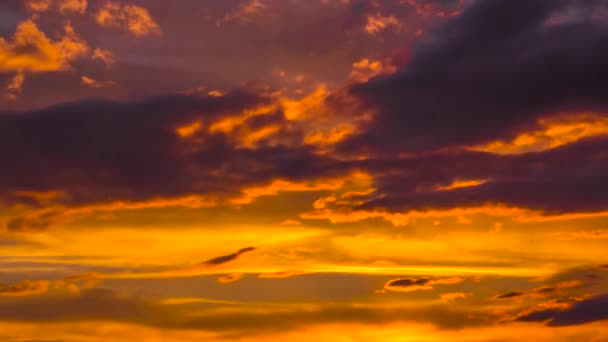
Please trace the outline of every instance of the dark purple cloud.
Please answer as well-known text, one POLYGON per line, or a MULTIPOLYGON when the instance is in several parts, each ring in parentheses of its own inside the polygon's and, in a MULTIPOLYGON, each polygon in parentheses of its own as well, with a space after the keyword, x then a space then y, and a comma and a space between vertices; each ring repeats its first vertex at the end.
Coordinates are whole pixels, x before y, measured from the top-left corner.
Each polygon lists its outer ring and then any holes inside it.
POLYGON ((456 206, 475 206, 497 203, 530 208, 556 213, 576 211, 598 211, 608 209, 608 196, 603 190, 608 184, 608 156, 605 151, 608 147, 608 138, 603 136, 586 139, 547 151, 517 155, 499 155, 477 152, 445 152, 430 154, 399 160, 378 161, 368 165, 379 173, 376 178, 378 192, 384 196, 380 198, 371 199, 362 207, 367 208, 377 207, 398 210, 437 208, 450 208, 456 206), (448 186, 456 180, 487 180, 482 185, 444 190, 440 186, 448 186))
POLYGON ((525 322, 545 322, 550 326, 565 326, 576 325, 605 320, 608 320, 608 294, 602 294, 575 303, 569 308, 564 310, 552 309, 532 312, 519 317, 517 320, 525 322))
POLYGON ((606 113, 608 108, 608 26, 605 21, 594 16, 605 1, 536 0, 521 2, 517 1, 490 0, 472 2, 465 11, 422 39, 415 47, 411 60, 395 74, 374 79, 367 83, 352 86, 351 92, 362 101, 363 106, 378 111, 374 121, 365 132, 343 143, 342 150, 366 150, 378 153, 389 153, 397 151, 426 151, 455 146, 469 146, 495 140, 513 138, 516 133, 534 128, 539 118, 550 114, 586 111, 606 113))

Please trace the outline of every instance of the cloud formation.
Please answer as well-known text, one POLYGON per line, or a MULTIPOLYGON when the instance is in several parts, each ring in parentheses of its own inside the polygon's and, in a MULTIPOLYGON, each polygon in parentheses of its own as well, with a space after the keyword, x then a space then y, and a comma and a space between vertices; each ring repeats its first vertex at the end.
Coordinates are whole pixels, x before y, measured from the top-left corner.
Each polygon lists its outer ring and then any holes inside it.
POLYGON ((69 24, 64 25, 64 33, 55 40, 48 37, 45 33, 40 30, 35 22, 31 20, 26 20, 18 24, 16 31, 10 41, 0 37, 0 71, 41 72, 64 70, 70 66, 70 63, 83 56, 90 50, 87 43, 80 38, 69 24))
POLYGON ((600 76, 607 72, 605 43, 608 39, 608 31, 604 25, 583 15, 574 17, 571 13, 595 10, 596 2, 534 0, 525 3, 500 1, 474 1, 463 12, 420 41, 411 58, 396 74, 353 86, 351 90, 367 107, 376 110, 374 122, 368 131, 344 143, 344 150, 375 150, 377 154, 393 151, 427 151, 450 147, 467 147, 489 142, 489 139, 512 139, 517 133, 538 127, 538 119, 557 114, 587 112, 606 113, 605 79, 600 76), (557 16, 566 16, 569 20, 563 23, 551 21, 557 16), (593 49, 594 54, 588 54, 589 49, 593 49), (506 17, 518 18, 506 21, 506 17))
POLYGON ((161 33, 160 27, 152 17, 147 9, 140 6, 128 4, 122 4, 118 2, 108 1, 99 9, 96 15, 96 20, 99 25, 106 27, 111 27, 120 28, 128 32, 137 37, 141 37, 151 35, 156 35, 161 33))
POLYGON ((608 295, 602 294, 575 303, 566 309, 552 309, 533 311, 525 314, 517 318, 518 321, 527 322, 544 322, 548 325, 554 327, 576 325, 604 320, 608 320, 608 295))

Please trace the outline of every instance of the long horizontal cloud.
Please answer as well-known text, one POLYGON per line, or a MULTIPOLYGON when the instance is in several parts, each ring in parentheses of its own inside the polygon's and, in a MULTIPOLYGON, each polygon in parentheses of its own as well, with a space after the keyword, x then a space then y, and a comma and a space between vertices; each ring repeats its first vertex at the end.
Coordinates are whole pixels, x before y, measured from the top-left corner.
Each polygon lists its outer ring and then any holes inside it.
POLYGON ((608 52, 608 30, 603 22, 601 7, 606 2, 598 1, 585 2, 566 0, 547 1, 537 0, 523 2, 494 0, 472 2, 462 13, 422 40, 414 49, 413 57, 396 74, 378 78, 352 87, 351 92, 377 113, 374 121, 367 131, 343 143, 342 149, 348 151, 373 151, 377 153, 400 151, 425 151, 457 146, 472 146, 494 140, 511 139, 519 132, 537 128, 539 118, 554 114, 587 111, 605 114, 608 110, 607 92, 608 52))
POLYGON ((579 211, 600 211, 608 208, 608 196, 601 190, 608 181, 605 171, 608 166, 608 158, 604 152, 608 146, 608 139, 604 136, 586 139, 544 152, 507 156, 474 152, 441 153, 409 158, 398 161, 376 162, 382 169, 376 180, 379 193, 385 196, 367 202, 362 208, 388 208, 395 211, 406 210, 441 208, 450 208, 456 206, 480 206, 490 203, 529 208, 555 213, 579 211), (457 180, 478 180, 478 183, 467 186, 449 188, 457 180))
POLYGON ((178 305, 164 305, 152 300, 139 297, 121 295, 113 291, 102 289, 84 290, 80 295, 31 297, 0 302, 0 318, 6 321, 39 322, 110 321, 114 322, 135 323, 162 328, 189 329, 236 333, 241 332, 256 333, 274 331, 278 328, 289 330, 307 326, 334 323, 348 323, 379 324, 395 322, 418 322, 431 323, 442 329, 458 329, 463 327, 484 325, 483 320, 469 316, 469 312, 449 310, 445 305, 433 305, 421 308, 389 308, 373 306, 319 305, 315 308, 303 309, 295 307, 283 309, 279 311, 269 310, 251 310, 247 307, 219 314, 216 310, 199 310, 197 314, 193 314, 190 308, 185 308, 178 305))
MULTIPOLYGON (((289 148, 278 146, 262 146, 258 148, 238 148, 224 132, 209 132, 209 126, 221 118, 264 105, 269 100, 260 94, 238 90, 223 96, 178 95, 154 98, 134 103, 122 103, 107 101, 92 101, 73 103, 25 113, 5 113, 0 116, 0 159, 14 162, 0 171, 4 200, 9 202, 29 200, 22 190, 66 192, 67 196, 56 200, 65 203, 77 203, 126 199, 136 200, 159 196, 169 196, 192 193, 220 194, 237 191, 244 185, 262 184, 276 177, 300 179, 321 173, 315 164, 323 162, 308 148, 289 148), (205 128, 187 139, 182 139, 176 130, 197 121, 205 128)), ((262 126, 264 122, 249 120, 242 124, 262 126)))

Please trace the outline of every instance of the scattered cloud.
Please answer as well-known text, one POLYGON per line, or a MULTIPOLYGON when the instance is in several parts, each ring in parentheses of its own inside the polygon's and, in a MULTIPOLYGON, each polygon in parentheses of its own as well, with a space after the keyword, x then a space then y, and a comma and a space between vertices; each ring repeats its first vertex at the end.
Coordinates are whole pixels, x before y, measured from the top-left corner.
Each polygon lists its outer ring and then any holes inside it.
POLYGON ((118 2, 108 1, 99 10, 96 15, 96 20, 99 25, 106 27, 111 27, 120 28, 129 32, 136 37, 161 34, 161 30, 159 26, 152 17, 147 9, 143 7, 135 5, 124 5, 118 2))
POLYGON ((94 79, 87 76, 82 76, 81 79, 81 83, 86 86, 94 88, 103 88, 110 87, 116 85, 116 82, 112 81, 99 81, 94 79))

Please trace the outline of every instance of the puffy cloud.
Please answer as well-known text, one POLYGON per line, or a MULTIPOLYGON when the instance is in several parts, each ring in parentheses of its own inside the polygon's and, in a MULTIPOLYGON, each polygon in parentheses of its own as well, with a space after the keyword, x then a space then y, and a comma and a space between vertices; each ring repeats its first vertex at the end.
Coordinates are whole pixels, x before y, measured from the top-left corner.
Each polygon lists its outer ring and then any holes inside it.
POLYGON ((93 51, 92 58, 92 59, 96 59, 101 61, 106 64, 104 65, 111 66, 115 61, 115 59, 113 54, 110 50, 98 48, 97 48, 93 51))
POLYGON ((454 301, 460 299, 464 299, 470 296, 471 295, 470 293, 458 292, 452 292, 450 293, 444 293, 440 295, 440 298, 445 301, 449 302, 454 301))
POLYGON ((376 34, 392 26, 396 27, 398 29, 401 25, 397 18, 393 15, 382 16, 380 13, 375 15, 371 15, 367 17, 367 22, 365 27, 365 31, 370 34, 376 34))
POLYGON ((74 12, 78 13, 83 14, 86 12, 87 6, 88 5, 87 0, 60 0, 58 6, 59 10, 62 12, 74 12))
POLYGON ((63 70, 69 68, 70 63, 83 56, 87 53, 89 49, 87 43, 78 37, 73 28, 69 25, 65 25, 64 30, 64 34, 54 41, 38 28, 37 24, 31 20, 26 20, 18 24, 16 31, 10 41, 0 37, 0 71, 39 72, 43 72, 63 70))
POLYGON ((88 4, 88 0, 26 0, 25 4, 27 9, 33 12, 46 12, 52 9, 56 9, 62 13, 66 13, 71 12, 81 14, 85 14, 88 4))
POLYGON ((126 5, 116 2, 108 1, 99 10, 96 15, 96 20, 99 25, 106 27, 114 27, 121 28, 129 32, 135 36, 140 37, 150 35, 160 34, 161 30, 159 26, 152 17, 147 9, 143 7, 135 5, 126 5))
POLYGON ((16 99, 19 94, 21 94, 24 81, 25 81, 25 75, 22 71, 18 71, 10 80, 8 84, 7 83, 7 88, 8 98, 12 100, 16 99))
POLYGON ((30 10, 34 12, 44 12, 50 9, 51 8, 52 0, 27 0, 25 3, 26 7, 30 10))

